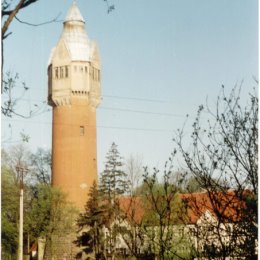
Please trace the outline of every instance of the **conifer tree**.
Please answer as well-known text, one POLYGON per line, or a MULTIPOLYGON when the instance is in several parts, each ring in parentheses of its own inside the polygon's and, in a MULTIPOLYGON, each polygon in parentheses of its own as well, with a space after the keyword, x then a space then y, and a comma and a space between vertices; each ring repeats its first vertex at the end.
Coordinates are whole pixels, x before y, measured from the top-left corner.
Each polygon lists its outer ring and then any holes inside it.
POLYGON ((105 164, 105 169, 101 174, 101 176, 100 189, 105 199, 107 199, 110 203, 114 204, 115 201, 118 196, 128 192, 129 188, 128 180, 127 179, 127 175, 122 169, 123 165, 122 158, 117 148, 117 145, 113 142, 109 151, 107 154, 106 158, 107 160, 105 164))
POLYGON ((101 203, 100 193, 97 184, 94 180, 94 182, 90 189, 89 194, 89 198, 85 206, 85 212, 81 213, 77 221, 78 226, 81 233, 77 239, 76 244, 83 247, 83 251, 87 254, 94 253, 96 259, 102 259, 103 244, 103 240, 102 229, 106 218, 104 214, 104 207, 101 203))
POLYGON ((107 251, 113 260, 115 256, 115 244, 117 235, 119 231, 116 222, 117 218, 120 213, 119 200, 119 196, 129 191, 129 186, 127 178, 127 174, 122 170, 123 164, 122 159, 115 143, 112 143, 111 147, 106 157, 105 170, 101 174, 100 185, 100 189, 103 199, 105 203, 107 220, 105 224, 108 231, 106 235, 106 247, 107 251))

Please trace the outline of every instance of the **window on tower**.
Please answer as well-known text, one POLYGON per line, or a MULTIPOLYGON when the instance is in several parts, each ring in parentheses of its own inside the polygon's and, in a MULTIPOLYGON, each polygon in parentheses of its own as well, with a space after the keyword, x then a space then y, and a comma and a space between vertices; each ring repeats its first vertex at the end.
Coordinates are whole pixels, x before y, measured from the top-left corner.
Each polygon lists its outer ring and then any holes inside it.
POLYGON ((80 136, 84 136, 85 132, 84 126, 80 126, 80 136))
POLYGON ((63 67, 60 67, 60 76, 62 79, 64 75, 62 74, 64 74, 63 69, 63 67))
POLYGON ((58 73, 59 75, 58 71, 58 67, 55 67, 55 77, 57 80, 58 77, 58 73))
POLYGON ((69 70, 67 65, 66 67, 65 65, 65 76, 67 79, 69 72, 68 70, 69 70))
POLYGON ((94 75, 93 79, 96 80, 96 73, 97 71, 94 67, 94 75))

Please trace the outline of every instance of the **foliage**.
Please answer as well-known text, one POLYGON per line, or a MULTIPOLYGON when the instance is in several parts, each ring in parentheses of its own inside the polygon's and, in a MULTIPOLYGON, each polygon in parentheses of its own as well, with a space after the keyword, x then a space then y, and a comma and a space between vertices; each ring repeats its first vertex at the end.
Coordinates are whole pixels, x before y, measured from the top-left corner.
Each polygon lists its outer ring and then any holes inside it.
POLYGON ((117 148, 117 145, 114 143, 112 143, 111 147, 106 157, 107 160, 105 164, 105 169, 101 174, 100 185, 100 189, 104 198, 105 198, 110 202, 108 203, 113 203, 118 195, 121 195, 127 192, 129 188, 129 186, 126 173, 122 170, 123 164, 122 159, 117 148))
MULTIPOLYGON (((2 197, 2 235, 2 246, 3 244, 2 253, 4 255, 9 255, 12 257, 16 252, 18 248, 18 232, 19 214, 20 182, 21 178, 21 174, 26 177, 27 169, 27 165, 29 153, 22 144, 17 146, 11 147, 8 151, 3 149, 2 150, 2 181, 1 185, 2 197)), ((26 205, 27 201, 25 196, 24 200, 26 205)))
POLYGON ((45 184, 38 184, 33 190, 32 198, 30 202, 30 207, 27 207, 25 226, 25 230, 30 234, 32 240, 36 240, 40 237, 44 237, 48 236, 52 234, 68 233, 67 229, 70 230, 72 223, 70 223, 70 218, 69 213, 71 210, 67 202, 64 194, 58 189, 45 184))
POLYGON ((120 210, 119 203, 119 199, 118 201, 119 196, 127 192, 128 192, 129 186, 126 173, 122 170, 123 166, 122 159, 115 143, 112 143, 111 147, 107 154, 106 158, 107 160, 105 164, 105 170, 101 174, 100 183, 99 187, 101 194, 103 200, 105 204, 105 210, 107 218, 106 226, 108 229, 108 233, 106 237, 106 243, 108 250, 113 255, 115 252, 115 248, 117 232, 117 228, 113 224, 119 216, 120 210))
MULTIPOLYGON (((191 136, 192 149, 185 149, 183 142, 183 130, 179 132, 175 140, 190 172, 206 192, 211 205, 214 218, 216 218, 216 224, 208 223, 211 227, 211 233, 213 232, 215 243, 209 248, 204 248, 204 253, 206 257, 219 257, 219 259, 225 259, 231 255, 239 255, 247 259, 253 258, 255 254, 255 243, 257 240, 257 210, 258 182, 258 98, 256 94, 249 94, 250 101, 243 107, 240 103, 240 93, 241 89, 237 87, 233 89, 229 96, 225 95, 224 86, 220 95, 217 100, 215 112, 203 106, 199 107, 196 120, 193 125, 193 132, 191 136), (202 120, 206 114, 208 117, 207 125, 203 125, 202 120), (232 222, 232 232, 229 226, 232 222), (224 238, 223 231, 228 238, 224 238)), ((204 235, 204 240, 207 239, 204 235)))
POLYGON ((1 186, 1 221, 2 225, 1 228, 2 234, 1 238, 2 244, 2 258, 10 256, 11 260, 16 254, 18 243, 18 232, 17 225, 19 218, 19 189, 15 182, 15 174, 9 169, 2 164, 1 171, 1 181, 2 179, 1 186))
POLYGON ((36 197, 33 205, 32 212, 28 214, 29 221, 28 226, 30 232, 34 232, 39 236, 44 237, 46 241, 45 246, 44 254, 49 253, 48 257, 53 257, 57 254, 56 249, 57 251, 56 243, 59 238, 68 236, 75 231, 75 219, 78 213, 78 211, 68 202, 64 193, 60 191, 60 189, 43 184, 41 183, 38 197, 36 197), (35 232, 34 228, 39 226, 40 228, 35 232))
POLYGON ((177 151, 174 151, 169 159, 165 164, 163 176, 163 182, 160 184, 157 179, 159 172, 156 168, 153 169, 153 173, 151 175, 147 167, 145 169, 144 179, 145 189, 145 202, 144 207, 145 213, 142 225, 142 229, 144 233, 149 239, 148 244, 151 252, 158 254, 160 260, 169 259, 176 257, 183 260, 183 258, 179 252, 179 246, 183 244, 187 239, 183 233, 181 234, 174 229, 174 226, 180 226, 185 223, 186 210, 178 195, 178 188, 170 182, 170 179, 173 174, 173 159, 177 151))
MULTIPOLYGON (((73 222, 76 212, 67 202, 64 194, 56 188, 52 188, 48 182, 45 182, 43 178, 34 178, 34 175, 46 177, 49 161, 49 153, 41 149, 34 154, 30 153, 25 147, 21 145, 11 147, 7 150, 2 149, 2 211, 2 255, 6 255, 14 256, 17 250, 18 240, 19 206, 19 196, 21 173, 22 170, 24 174, 24 234, 28 235, 31 243, 35 242, 40 237, 47 237, 50 241, 50 236, 69 233, 73 226, 73 222)), ((27 235, 26 238, 24 242, 27 242, 27 235)))

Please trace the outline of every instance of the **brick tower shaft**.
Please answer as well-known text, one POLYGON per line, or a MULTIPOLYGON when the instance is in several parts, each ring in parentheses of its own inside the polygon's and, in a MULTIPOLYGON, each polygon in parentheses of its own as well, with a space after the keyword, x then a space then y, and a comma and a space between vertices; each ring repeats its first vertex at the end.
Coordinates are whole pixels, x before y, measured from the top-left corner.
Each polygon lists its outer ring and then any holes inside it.
POLYGON ((52 185, 55 186, 61 187, 64 192, 68 194, 69 200, 75 203, 78 208, 83 208, 87 198, 87 193, 94 180, 97 180, 96 146, 96 111, 88 105, 85 101, 77 98, 73 98, 71 107, 65 106, 54 107, 53 112, 53 138, 52 145, 53 149, 52 156, 52 185))

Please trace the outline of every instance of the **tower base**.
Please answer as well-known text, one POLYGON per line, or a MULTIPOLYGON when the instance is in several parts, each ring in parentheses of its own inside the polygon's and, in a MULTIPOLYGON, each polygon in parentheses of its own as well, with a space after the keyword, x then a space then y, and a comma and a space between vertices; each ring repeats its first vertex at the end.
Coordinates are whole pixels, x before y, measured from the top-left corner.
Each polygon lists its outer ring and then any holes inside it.
MULTIPOLYGON (((50 237, 52 238, 46 241, 46 242, 44 255, 43 260, 72 260, 81 259, 79 252, 80 252, 79 248, 76 245, 75 241, 77 237, 76 233, 73 233, 69 235, 65 235, 57 236, 57 235, 50 237)), ((37 260, 41 260, 43 259, 39 259, 37 260)))

